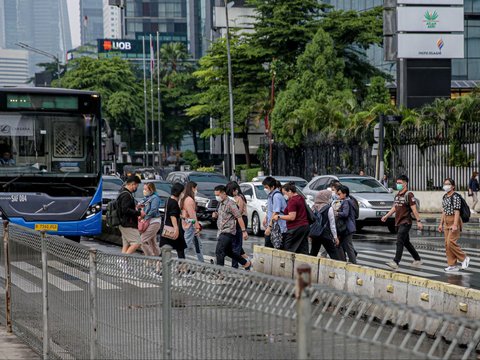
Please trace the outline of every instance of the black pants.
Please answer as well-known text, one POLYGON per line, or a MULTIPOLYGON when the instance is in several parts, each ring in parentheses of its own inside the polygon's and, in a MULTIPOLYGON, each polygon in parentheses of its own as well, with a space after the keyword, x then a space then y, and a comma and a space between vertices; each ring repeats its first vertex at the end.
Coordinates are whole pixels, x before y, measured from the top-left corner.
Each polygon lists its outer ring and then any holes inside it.
POLYGON ((224 233, 219 235, 216 248, 216 253, 217 265, 224 266, 225 261, 225 257, 227 256, 235 260, 243 266, 248 262, 237 253, 233 252, 233 243, 235 239, 235 235, 224 233))
POLYGON ((311 257, 312 256, 317 256, 322 245, 323 245, 328 254, 331 259, 336 260, 340 260, 338 253, 338 249, 336 247, 334 242, 331 238, 317 237, 313 237, 312 240, 312 244, 310 252, 311 257))
POLYGON ((353 233, 343 236, 339 237, 340 242, 340 246, 338 250, 339 255, 339 259, 343 261, 346 261, 348 255, 348 261, 353 264, 357 264, 356 257, 356 252, 353 243, 352 236, 353 238, 353 233))
MULTIPOLYGON (((241 256, 245 254, 245 252, 243 248, 243 234, 242 230, 240 226, 237 221, 236 233, 234 241, 232 245, 233 252, 241 256)), ((238 263, 239 262, 234 259, 232 259, 232 266, 233 268, 237 268, 239 267, 238 263)), ((246 229, 247 227, 248 221, 248 217, 244 215, 242 216, 245 226, 246 229)))
POLYGON ((304 225, 287 231, 284 240, 284 250, 296 253, 308 255, 308 236, 310 229, 309 225, 304 225))
POLYGON ((409 232, 412 226, 411 224, 400 224, 397 228, 398 230, 397 235, 396 250, 396 254, 394 260, 398 265, 401 260, 403 253, 404 247, 409 251, 413 258, 417 261, 421 260, 420 256, 410 241, 409 232))

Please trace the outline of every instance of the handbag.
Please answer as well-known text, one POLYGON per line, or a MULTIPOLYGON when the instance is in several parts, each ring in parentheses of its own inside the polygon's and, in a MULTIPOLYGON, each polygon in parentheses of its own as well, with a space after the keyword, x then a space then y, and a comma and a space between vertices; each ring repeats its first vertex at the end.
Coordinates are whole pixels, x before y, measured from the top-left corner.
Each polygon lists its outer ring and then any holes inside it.
POLYGON ((271 230, 270 239, 275 249, 281 249, 283 246, 283 235, 282 235, 280 226, 278 222, 274 222, 271 230))
POLYGON ((168 239, 175 240, 179 237, 179 232, 172 226, 166 225, 167 213, 169 198, 165 206, 165 214, 163 224, 162 234, 161 236, 168 239))
POLYGON ((138 222, 138 229, 140 233, 144 233, 148 228, 150 224, 151 220, 152 219, 146 219, 148 220, 143 219, 139 219, 138 222))

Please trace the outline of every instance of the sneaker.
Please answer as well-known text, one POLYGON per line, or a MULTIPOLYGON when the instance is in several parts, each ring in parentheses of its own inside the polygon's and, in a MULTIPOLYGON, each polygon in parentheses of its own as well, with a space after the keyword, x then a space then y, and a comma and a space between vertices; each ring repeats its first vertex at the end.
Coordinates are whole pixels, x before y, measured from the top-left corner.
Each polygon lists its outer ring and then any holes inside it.
POLYGON ((456 266, 449 266, 443 270, 445 270, 445 272, 458 272, 459 270, 460 269, 456 266))
POLYGON ((412 262, 412 266, 415 267, 419 267, 423 264, 422 260, 415 260, 412 262))
POLYGON ((462 269, 467 269, 469 265, 470 261, 470 259, 467 255, 464 260, 461 264, 462 269))
POLYGON ((386 265, 395 270, 399 268, 399 265, 394 261, 388 261, 390 262, 386 262, 386 265))

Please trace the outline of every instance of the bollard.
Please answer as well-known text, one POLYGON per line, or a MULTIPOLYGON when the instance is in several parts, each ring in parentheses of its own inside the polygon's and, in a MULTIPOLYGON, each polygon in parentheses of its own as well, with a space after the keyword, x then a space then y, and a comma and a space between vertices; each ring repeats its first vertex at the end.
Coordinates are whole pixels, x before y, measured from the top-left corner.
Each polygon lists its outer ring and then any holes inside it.
POLYGON ((97 249, 90 249, 89 252, 89 298, 90 306, 90 359, 97 359, 97 350, 98 346, 97 333, 97 258, 96 260, 97 253, 97 249))
POLYGON ((311 267, 307 264, 302 264, 297 267, 296 291, 297 326, 297 359, 311 359, 311 333, 312 329, 311 324, 311 320, 312 312, 311 307, 310 290, 309 288, 311 284, 311 267))
POLYGON ((163 340, 163 359, 171 359, 172 355, 171 352, 172 340, 171 335, 172 329, 171 298, 171 255, 172 247, 168 245, 162 247, 162 277, 163 281, 162 308, 162 318, 163 340))
POLYGON ((10 263, 9 240, 9 226, 8 228, 9 222, 4 220, 3 224, 4 236, 3 235, 4 247, 5 274, 5 294, 6 316, 6 329, 7 333, 12 333, 11 303, 11 272, 10 263))
POLYGON ((48 265, 47 242, 46 235, 45 231, 41 231, 41 250, 42 272, 42 285, 43 325, 43 359, 45 360, 49 358, 49 333, 48 314, 49 310, 48 301, 48 265))

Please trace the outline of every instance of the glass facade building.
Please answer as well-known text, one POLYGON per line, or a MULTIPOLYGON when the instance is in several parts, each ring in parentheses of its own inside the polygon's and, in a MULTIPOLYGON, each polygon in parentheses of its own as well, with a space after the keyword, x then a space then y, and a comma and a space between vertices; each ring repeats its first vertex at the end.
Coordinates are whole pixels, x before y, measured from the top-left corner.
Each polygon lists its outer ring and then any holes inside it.
MULTIPOLYGON (((465 59, 452 59, 452 80, 480 80, 480 0, 464 0, 465 18, 465 59)), ((383 6, 383 0, 326 0, 325 2, 330 4, 337 9, 363 11, 378 6, 383 6)), ((376 46, 368 50, 367 55, 373 65, 386 72, 396 76, 396 63, 384 61, 383 49, 376 46)))
POLYGON ((103 17, 103 2, 98 0, 80 0, 80 12, 81 22, 80 26, 81 30, 81 45, 92 44, 96 44, 97 39, 104 38, 103 17))

